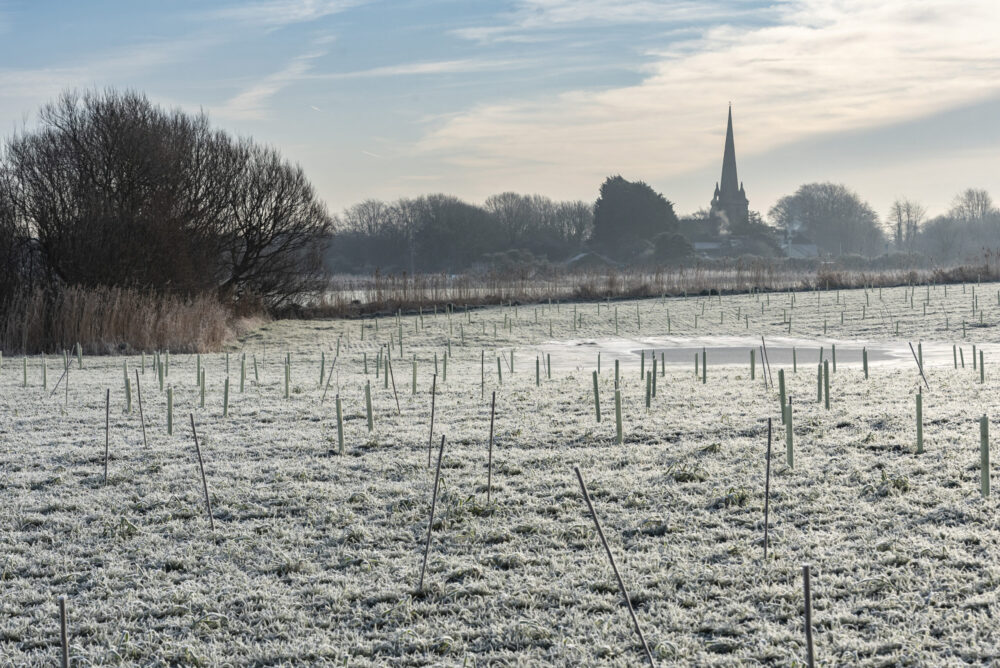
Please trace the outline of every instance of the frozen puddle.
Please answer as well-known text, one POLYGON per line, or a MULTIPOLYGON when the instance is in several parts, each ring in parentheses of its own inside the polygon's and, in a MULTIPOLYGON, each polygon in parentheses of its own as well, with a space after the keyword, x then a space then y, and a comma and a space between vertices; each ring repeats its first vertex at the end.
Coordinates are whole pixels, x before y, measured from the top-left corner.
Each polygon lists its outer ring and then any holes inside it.
MULTIPOLYGON (((757 362, 760 363, 761 338, 719 336, 715 337, 652 337, 637 339, 595 339, 546 342, 540 346, 542 354, 551 355, 552 365, 563 368, 587 368, 596 366, 598 353, 601 353, 602 365, 618 360, 625 365, 639 365, 641 353, 654 355, 669 365, 693 365, 693 356, 705 350, 709 365, 749 365, 751 349, 756 351, 757 362)), ((915 365, 908 343, 904 341, 875 341, 820 339, 799 339, 788 337, 765 338, 768 360, 772 365, 791 366, 793 362, 793 349, 797 365, 816 365, 821 359, 832 360, 832 348, 836 347, 837 365, 856 366, 862 365, 862 349, 867 348, 869 365, 915 365)), ((952 343, 922 342, 924 366, 952 365, 952 343)), ((1000 350, 1000 344, 980 345, 988 357, 1000 350)), ((963 346, 967 364, 971 366, 971 343, 963 346)))

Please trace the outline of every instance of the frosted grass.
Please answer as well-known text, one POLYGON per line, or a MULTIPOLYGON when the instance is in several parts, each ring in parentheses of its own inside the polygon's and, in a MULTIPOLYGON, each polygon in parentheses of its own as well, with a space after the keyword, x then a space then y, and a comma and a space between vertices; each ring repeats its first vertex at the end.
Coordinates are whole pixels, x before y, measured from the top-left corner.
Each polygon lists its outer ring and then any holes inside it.
MULTIPOLYGON (((614 339, 614 306, 577 305, 582 321, 574 331, 572 306, 525 306, 460 313, 402 317, 405 349, 396 373, 413 354, 418 360, 418 394, 399 392, 400 416, 391 391, 362 368, 398 330, 394 318, 360 321, 275 322, 252 333, 230 351, 257 355, 261 384, 230 395, 229 416, 223 421, 224 355, 203 355, 207 399, 200 409, 195 356, 172 355, 167 385, 174 387, 175 435, 166 434, 166 398, 149 366, 141 379, 149 447, 144 449, 137 413, 126 414, 121 359, 84 357, 84 370, 72 369, 68 399, 42 390, 38 359, 28 360, 28 388, 21 387, 21 360, 5 356, 0 384, 0 665, 51 665, 59 653, 57 596, 68 596, 71 654, 76 665, 386 664, 415 665, 511 664, 636 665, 643 655, 571 470, 580 465, 653 654, 664 665, 789 664, 804 657, 800 565, 811 562, 817 661, 843 665, 954 665, 995 661, 999 530, 995 497, 980 498, 978 416, 995 412, 998 384, 987 345, 987 380, 923 349, 930 388, 923 393, 925 454, 915 455, 914 397, 921 380, 914 364, 873 365, 868 383, 859 366, 840 366, 831 377, 831 410, 815 402, 815 359, 782 366, 795 407, 795 470, 773 460, 769 559, 761 564, 766 418, 779 422, 777 391, 749 379, 749 364, 709 364, 706 385, 688 368, 668 366, 647 413, 635 344, 622 354, 624 446, 615 445, 615 421, 594 422, 592 374, 597 354, 562 359, 559 341, 614 339), (436 384, 435 433, 448 435, 424 594, 416 592, 433 475, 426 462, 432 364, 451 339, 448 381, 436 384), (338 457, 335 407, 320 401, 320 352, 331 358, 340 349, 329 392, 342 398, 346 454, 338 457), (195 413, 216 525, 210 532, 190 427, 179 416, 195 413), (490 392, 498 393, 492 504, 485 503, 490 392), (488 362, 484 400, 480 385, 480 353, 490 360, 516 349, 514 373, 505 367, 502 387, 488 362), (103 486, 104 388, 112 389, 109 485, 103 486), (551 347, 553 374, 536 388, 533 360, 551 347), (368 434, 364 381, 371 380, 375 432, 368 434), (290 399, 284 399, 284 353, 292 359, 290 399)), ((782 308, 792 311, 792 336, 808 340, 830 339, 887 342, 923 338, 966 346, 997 343, 996 285, 976 287, 985 326, 970 327, 963 345, 960 320, 971 318, 971 287, 933 288, 925 319, 918 286, 912 310, 902 288, 882 291, 885 317, 860 319, 864 290, 823 293, 800 293, 792 310, 787 296, 746 296, 722 297, 720 326, 717 297, 639 301, 642 329, 635 332, 635 302, 618 303, 621 339, 666 336, 668 308, 672 336, 747 336, 736 315, 750 313, 750 335, 788 336, 782 308)), ((613 397, 613 355, 604 354, 599 382, 603 397, 613 397)))

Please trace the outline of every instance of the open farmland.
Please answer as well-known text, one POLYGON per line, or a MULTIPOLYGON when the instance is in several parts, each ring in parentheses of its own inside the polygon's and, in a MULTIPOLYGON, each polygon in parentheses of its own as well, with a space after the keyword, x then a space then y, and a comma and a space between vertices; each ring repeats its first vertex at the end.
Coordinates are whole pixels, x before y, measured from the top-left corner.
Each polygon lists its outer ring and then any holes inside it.
POLYGON ((60 653, 58 596, 68 597, 70 656, 75 665, 337 665, 640 664, 645 658, 572 468, 579 465, 653 656, 663 665, 791 664, 805 659, 801 565, 811 563, 816 660, 839 665, 958 665, 998 660, 1000 641, 995 625, 1000 549, 996 496, 981 495, 980 416, 1000 417, 1000 284, 688 297, 604 303, 527 305, 360 320, 272 322, 247 335, 224 355, 170 355, 162 392, 152 356, 70 358, 67 391, 62 353, 43 359, 3 357, 0 389, 0 665, 53 665, 60 653), (749 351, 764 335, 768 346, 796 349, 796 364, 771 357, 774 386, 766 385, 759 352, 751 379, 749 351), (793 403, 794 467, 788 467, 777 385, 780 367, 793 403), (774 419, 768 558, 762 559, 767 418, 774 419), (915 396, 923 381, 907 343, 921 341, 928 386, 922 389, 924 452, 916 455, 915 396), (830 359, 832 343, 842 352, 830 379, 830 408, 817 401, 817 347, 830 359), (446 436, 424 587, 418 588, 441 435, 446 436), (194 414, 214 519, 209 526, 189 416, 194 414), (656 396, 647 401, 640 350, 656 350, 656 396), (492 487, 486 502, 490 399, 497 392, 492 487), (665 351, 707 347, 707 374, 695 376, 694 359, 665 351), (617 440, 614 397, 615 361, 620 364, 622 441, 617 440), (108 479, 104 483, 105 392, 110 389, 108 479), (595 420, 593 379, 600 351, 601 422, 595 420), (135 380, 138 369, 148 445, 144 445, 135 380), (972 363, 972 344, 984 353, 983 383, 972 363), (374 429, 368 432, 365 384, 370 381, 374 429), (167 435, 167 387, 172 388, 173 435, 167 435), (392 349, 392 380, 376 365, 392 349), (132 411, 126 410, 125 363, 132 383, 132 411), (872 349, 867 381, 857 350, 872 349), (338 440, 337 397, 342 406, 343 454, 338 440), (204 408, 198 378, 199 365, 206 371, 204 408), (964 365, 953 363, 952 344, 960 346, 964 365))

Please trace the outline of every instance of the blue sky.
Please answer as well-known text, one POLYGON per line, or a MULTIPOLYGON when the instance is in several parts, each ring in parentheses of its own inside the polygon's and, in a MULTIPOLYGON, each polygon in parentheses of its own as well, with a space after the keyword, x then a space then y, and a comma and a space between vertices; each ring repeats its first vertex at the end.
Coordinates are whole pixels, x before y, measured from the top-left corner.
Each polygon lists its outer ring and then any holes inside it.
POLYGON ((5 134, 32 123, 38 107, 67 88, 133 87, 163 105, 207 112, 215 124, 276 146, 290 159, 303 165, 333 213, 370 196, 387 199, 433 192, 447 192, 477 202, 506 190, 593 201, 603 177, 617 173, 652 184, 686 213, 708 205, 721 165, 727 103, 733 102, 739 170, 753 208, 766 213, 775 200, 809 180, 843 181, 884 213, 896 196, 913 198, 940 214, 963 187, 987 188, 1000 200, 1000 45, 1000 3, 995 0, 718 0, 513 0, 502 2, 443 0, 269 0, 261 2, 123 1, 72 2, 0 0, 0 116, 5 134))

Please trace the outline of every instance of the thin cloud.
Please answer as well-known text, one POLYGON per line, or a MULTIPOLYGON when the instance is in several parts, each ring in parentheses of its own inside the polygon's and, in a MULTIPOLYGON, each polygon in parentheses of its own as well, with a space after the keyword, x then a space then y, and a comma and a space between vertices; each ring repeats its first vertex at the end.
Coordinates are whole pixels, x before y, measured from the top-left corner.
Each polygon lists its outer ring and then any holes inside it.
POLYGON ((268 75, 251 85, 219 106, 211 107, 212 114, 223 118, 237 120, 262 120, 270 117, 270 108, 269 103, 273 97, 290 85, 304 79, 312 66, 312 61, 324 55, 326 51, 316 51, 296 57, 283 69, 268 75))
MULTIPOLYGON (((762 27, 718 26, 653 56, 639 84, 596 91, 580 90, 498 104, 479 104, 436 124, 417 145, 418 152, 444 159, 460 167, 481 169, 481 179, 504 175, 510 187, 529 187, 532 183, 550 181, 552 172, 577 181, 594 180, 618 170, 665 179, 717 161, 727 102, 734 101, 738 150, 743 155, 823 134, 891 124, 981 99, 1000 91, 1000 62, 995 45, 996 28, 1000 25, 1000 4, 992 0, 969 0, 958 12, 949 0, 925 0, 915 12, 911 0, 888 0, 878 4, 860 0, 799 0, 781 5, 777 21, 762 27)), ((537 0, 552 15, 570 6, 570 2, 537 0)), ((611 3, 592 3, 591 12, 610 10, 611 3)), ((640 16, 636 6, 621 11, 624 16, 640 16)))
POLYGON ((358 78, 448 74, 459 73, 469 73, 496 70, 502 70, 527 66, 529 61, 513 59, 490 60, 486 59, 458 59, 458 60, 415 62, 373 68, 351 72, 316 74, 309 77, 316 79, 349 79, 358 78))
POLYGON ((500 17, 501 25, 474 26, 455 29, 450 33, 460 38, 483 43, 528 42, 546 39, 541 33, 548 33, 549 40, 556 31, 579 26, 602 26, 641 24, 695 24, 718 23, 752 15, 759 20, 775 11, 771 8, 753 8, 744 0, 556 0, 520 0, 516 9, 500 17))
POLYGON ((279 27, 298 23, 311 22, 330 15, 339 13, 363 4, 369 0, 272 0, 265 2, 243 3, 210 11, 203 15, 212 18, 271 27, 279 27))

